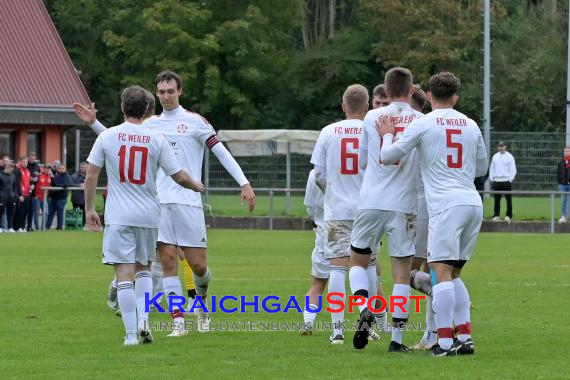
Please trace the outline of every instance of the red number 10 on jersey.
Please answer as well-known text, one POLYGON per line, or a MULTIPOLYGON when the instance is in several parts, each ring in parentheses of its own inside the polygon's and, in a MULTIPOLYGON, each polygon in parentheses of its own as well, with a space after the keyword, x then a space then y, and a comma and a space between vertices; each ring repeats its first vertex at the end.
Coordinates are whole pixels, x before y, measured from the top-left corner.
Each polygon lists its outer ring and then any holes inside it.
MULTIPOLYGON (((129 149, 128 172, 127 174, 128 182, 138 185, 143 185, 146 181, 146 175, 148 156, 148 147, 132 146, 129 149), (139 157, 138 165, 140 169, 139 178, 134 178, 135 166, 139 157)), ((118 157, 119 155, 119 166, 120 182, 126 182, 125 175, 125 165, 127 145, 122 145, 119 150, 118 157)))

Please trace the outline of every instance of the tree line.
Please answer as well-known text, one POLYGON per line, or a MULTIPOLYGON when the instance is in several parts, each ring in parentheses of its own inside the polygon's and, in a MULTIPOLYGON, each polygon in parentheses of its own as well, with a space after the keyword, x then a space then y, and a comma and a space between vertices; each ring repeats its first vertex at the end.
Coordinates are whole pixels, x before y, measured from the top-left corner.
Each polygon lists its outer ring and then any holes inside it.
MULTIPOLYGON (((182 75, 184 82, 182 104, 187 108, 205 115, 217 129, 318 129, 342 117, 341 96, 347 85, 360 82, 372 90, 390 67, 403 66, 412 69, 415 81, 425 89, 430 75, 443 70, 453 71, 462 81, 458 109, 479 122, 482 115, 482 0, 148 0, 44 0, 49 12, 92 100, 96 102, 100 119, 108 126, 120 122, 119 92, 124 86, 136 83, 152 89, 155 74, 168 67, 182 75)), ((566 104, 567 4, 560 0, 492 0, 492 125, 494 130, 515 131, 559 131, 564 129, 566 104)))

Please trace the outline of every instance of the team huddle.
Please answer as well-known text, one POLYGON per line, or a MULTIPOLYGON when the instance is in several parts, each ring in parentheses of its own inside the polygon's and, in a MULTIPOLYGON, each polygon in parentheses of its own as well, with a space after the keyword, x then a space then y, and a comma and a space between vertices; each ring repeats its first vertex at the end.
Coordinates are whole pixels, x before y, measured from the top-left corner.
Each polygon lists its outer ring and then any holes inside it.
MULTIPOLYGON (((369 97, 366 88, 360 85, 348 86, 341 102, 346 119, 325 127, 318 138, 311 160, 314 166, 307 183, 305 204, 317 227, 315 246, 312 255, 312 285, 308 292, 309 302, 304 313, 305 325, 302 335, 311 335, 316 314, 311 312, 328 283, 329 293, 346 294, 345 283, 348 274, 351 294, 362 298, 358 328, 353 337, 353 345, 357 350, 380 338, 372 326, 391 331, 390 352, 409 352, 403 340, 410 307, 393 309, 392 326, 388 328, 386 312, 372 313, 367 300, 377 295, 384 296, 379 265, 375 255, 380 251, 382 235, 386 235, 393 279, 392 295, 409 299, 412 287, 427 295, 426 330, 422 339, 414 348, 427 349, 435 356, 465 355, 475 353, 471 332, 469 295, 460 275, 475 246, 483 215, 481 199, 474 186, 473 178, 486 174, 487 156, 480 130, 475 122, 453 109, 458 99, 459 80, 452 73, 444 72, 430 77, 427 96, 413 81, 411 72, 403 67, 387 71, 384 84, 374 90, 373 110, 368 111, 369 97), (421 111, 428 100, 433 111, 423 116, 421 111)), ((103 243, 103 263, 115 266, 115 277, 111 283, 109 301, 120 312, 126 332, 124 346, 153 342, 144 298, 162 291, 167 295, 183 295, 178 272, 178 259, 188 262, 187 289, 205 302, 211 274, 206 257, 206 230, 200 194, 205 188, 200 180, 205 147, 213 152, 242 189, 242 200, 248 202, 250 211, 255 207, 255 194, 237 162, 217 139, 214 130, 206 119, 181 107, 182 82, 178 74, 164 70, 155 79, 156 94, 163 108, 162 115, 154 116, 154 96, 142 87, 130 86, 121 94, 121 108, 126 122, 108 130, 96 119, 95 108, 74 103, 75 113, 99 135, 87 160, 89 164, 85 184, 85 203, 87 223, 91 229, 100 230, 101 223, 94 207, 94 196, 101 169, 106 167, 108 186, 103 243)), ((335 328, 329 340, 333 345, 344 343, 344 310, 331 313, 335 328)), ((186 336, 184 309, 171 304, 174 328, 169 337, 186 336)), ((198 332, 210 330, 210 314, 197 308, 198 332)), ((381 308, 378 301, 373 311, 381 308)))
MULTIPOLYGON (((316 308, 316 297, 322 294, 328 280, 329 292, 345 294, 345 279, 348 272, 351 293, 366 300, 360 306, 360 320, 352 341, 355 349, 363 349, 369 341, 379 339, 373 325, 387 330, 386 313, 375 314, 367 308, 368 299, 378 294, 383 296, 380 273, 376 258, 384 233, 388 244, 393 281, 392 295, 409 298, 412 287, 427 295, 426 330, 422 339, 414 348, 429 349, 433 356, 465 355, 475 353, 471 332, 469 293, 460 277, 462 268, 471 257, 482 222, 483 210, 481 199, 474 186, 474 178, 485 174, 487 169, 487 154, 480 130, 475 122, 453 108, 458 100, 459 79, 449 72, 443 72, 430 77, 427 95, 413 83, 411 72, 404 68, 393 68, 387 72, 383 86, 384 94, 375 90, 374 109, 368 111, 369 98, 366 88, 360 85, 350 85, 343 94, 342 104, 346 119, 325 127, 318 138, 311 160, 314 167, 308 179, 305 204, 317 227, 317 235, 312 256, 312 284, 308 293, 310 304, 305 308, 316 308), (426 100, 430 102, 432 111, 424 116, 421 112, 426 100)), ((406 352, 410 349, 402 342, 410 307, 404 309, 396 307, 392 313, 390 352, 406 352)), ((335 328, 329 341, 334 344, 344 343, 343 312, 332 312, 335 328)), ((311 335, 316 314, 306 311, 304 315, 305 328, 301 335, 311 335)))

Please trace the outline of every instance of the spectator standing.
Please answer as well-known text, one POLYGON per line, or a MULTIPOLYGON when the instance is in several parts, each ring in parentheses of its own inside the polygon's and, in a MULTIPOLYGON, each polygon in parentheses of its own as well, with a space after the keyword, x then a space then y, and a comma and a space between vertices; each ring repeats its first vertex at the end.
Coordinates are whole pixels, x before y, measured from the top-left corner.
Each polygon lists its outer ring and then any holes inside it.
MULTIPOLYGON (((6 210, 2 211, 4 212, 0 212, 0 230, 5 229, 7 229, 7 219, 6 210)), ((3 155, 1 160, 0 161, 0 172, 3 172, 6 164, 10 163, 11 161, 8 155, 3 155)))
POLYGON ((17 170, 15 170, 15 174, 20 184, 20 195, 17 204, 14 225, 14 229, 18 232, 26 232, 26 224, 30 198, 30 172, 27 167, 28 165, 28 161, 27 157, 22 157, 17 165, 17 170))
POLYGON ((36 159, 36 153, 31 151, 28 155, 28 165, 27 167, 30 172, 30 198, 28 211, 27 216, 27 230, 30 231, 39 230, 38 203, 36 198, 36 194, 35 190, 41 170, 39 164, 36 159))
MULTIPOLYGON (((13 165, 9 162, 3 164, 3 169, 0 173, 0 215, 6 212, 6 232, 15 232, 13 226, 14 216, 18 199, 18 195, 20 190, 17 178, 13 171, 13 165)), ((0 232, 4 231, 0 228, 0 232)))
MULTIPOLYGON (((38 204, 38 216, 42 214, 45 219, 46 215, 44 213, 48 211, 44 209, 45 192, 44 188, 51 186, 52 181, 51 168, 50 166, 46 165, 45 166, 40 164, 41 173, 38 179, 35 190, 36 194, 36 201, 38 204)), ((39 229, 43 226, 42 222, 39 229)))
MULTIPOLYGON (((85 207, 84 190, 73 190, 71 197, 73 209, 81 209, 83 214, 82 221, 82 226, 85 226, 85 207)), ((87 162, 82 162, 80 165, 80 170, 71 176, 73 185, 75 187, 84 187, 84 185, 88 164, 87 162)))
POLYGON ((46 229, 50 229, 55 215, 57 214, 57 229, 62 231, 64 220, 64 212, 66 207, 68 196, 68 190, 65 189, 73 184, 70 176, 66 171, 66 167, 63 165, 59 165, 57 173, 54 176, 52 180, 52 186, 57 187, 62 187, 64 190, 55 190, 51 192, 51 198, 48 207, 48 217, 46 225, 46 229))
MULTIPOLYGON (((507 150, 507 145, 501 141, 498 146, 498 152, 493 155, 489 171, 489 177, 492 183, 492 189, 495 191, 512 191, 512 182, 514 181, 516 174, 516 166, 514 157, 507 150)), ((500 202, 503 194, 499 193, 494 195, 494 212, 492 220, 495 221, 500 221, 500 202)), ((512 202, 512 194, 504 194, 506 199, 507 207, 506 215, 504 220, 508 223, 510 223, 513 217, 512 202)))
MULTIPOLYGON (((557 178, 560 192, 570 192, 570 147, 565 147, 563 159, 558 163, 557 178)), ((559 219, 559 223, 567 223, 567 210, 569 194, 561 194, 561 218, 559 219)))

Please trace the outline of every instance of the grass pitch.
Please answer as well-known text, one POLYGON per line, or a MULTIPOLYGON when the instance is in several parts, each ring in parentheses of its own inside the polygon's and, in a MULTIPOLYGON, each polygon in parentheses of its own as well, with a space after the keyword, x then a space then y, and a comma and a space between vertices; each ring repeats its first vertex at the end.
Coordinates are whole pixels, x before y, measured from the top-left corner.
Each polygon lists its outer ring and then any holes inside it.
MULTIPOLYGON (((257 378, 270 379, 339 378, 419 378, 423 379, 474 378, 567 378, 570 367, 567 350, 570 340, 569 307, 570 235, 481 234, 473 262, 464 270, 464 279, 471 293, 473 331, 477 353, 472 357, 432 358, 421 352, 400 355, 386 353, 389 339, 386 335, 362 351, 355 351, 351 346, 352 332, 347 332, 344 346, 332 346, 327 343, 329 333, 321 331, 310 337, 299 337, 295 331, 269 332, 213 332, 206 334, 191 332, 189 336, 177 339, 166 338, 166 332, 155 332, 155 344, 126 348, 122 346, 123 324, 105 305, 106 288, 112 276, 111 268, 100 264, 101 234, 85 232, 0 234, 0 248, 2 311, 0 315, 0 373, 2 378, 133 378, 257 378)), ((210 230, 209 259, 213 274, 211 295, 252 295, 303 296, 309 286, 310 254, 314 240, 312 232, 210 230)), ((248 314, 214 314, 213 321, 291 322, 303 320, 298 313, 248 314)), ((421 332, 406 332, 404 340, 409 346, 420 338, 421 332)), ((384 286, 388 294, 391 290, 390 271, 386 268, 384 286)), ((153 313, 150 321, 169 321, 170 316, 153 313)), ((316 321, 330 321, 329 314, 321 312, 316 321)), ((411 321, 423 321, 423 315, 412 315, 411 321)), ((383 254, 380 261, 388 269, 388 258, 383 254)), ((356 314, 347 317, 356 321, 356 314)))

